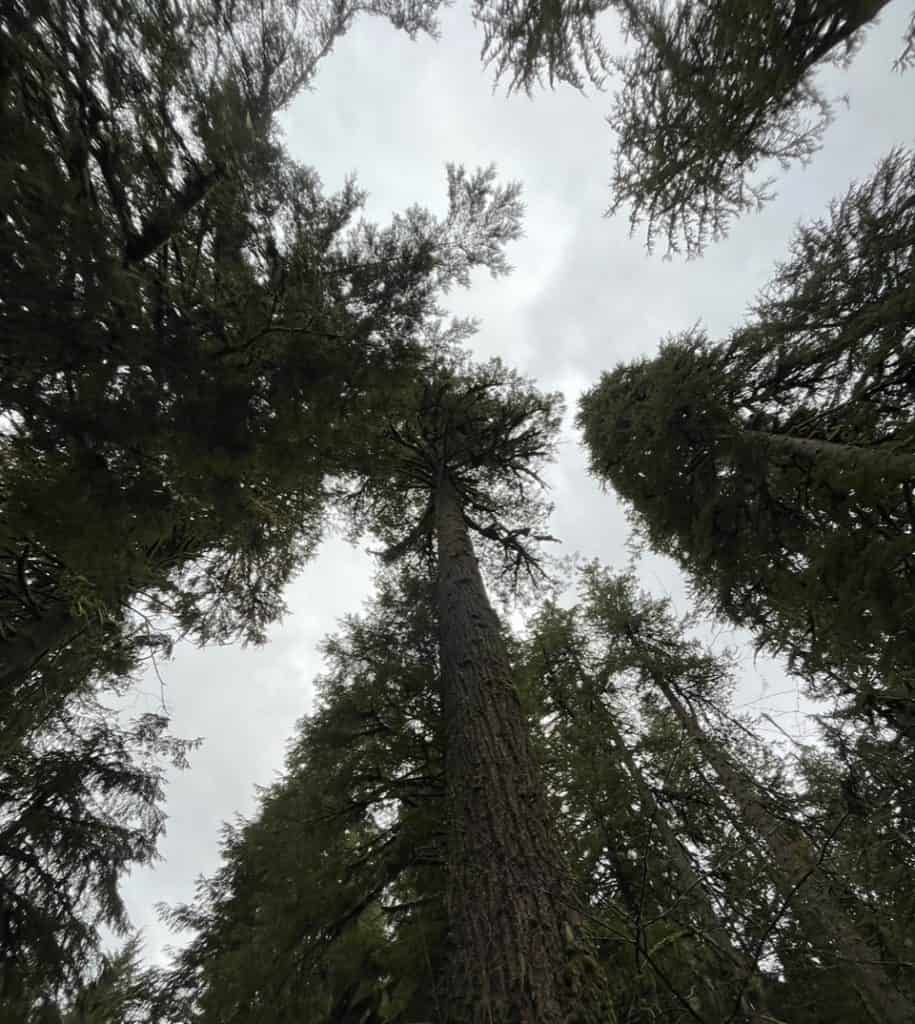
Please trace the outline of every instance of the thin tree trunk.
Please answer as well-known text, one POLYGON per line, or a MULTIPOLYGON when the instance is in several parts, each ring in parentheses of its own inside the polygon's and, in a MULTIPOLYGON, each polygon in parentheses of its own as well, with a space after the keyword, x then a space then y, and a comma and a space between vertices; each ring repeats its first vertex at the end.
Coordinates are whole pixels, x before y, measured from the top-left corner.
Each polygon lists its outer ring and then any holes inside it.
POLYGON ((615 753, 630 774, 638 792, 643 817, 651 819, 663 842, 671 863, 678 875, 677 889, 682 894, 691 893, 691 902, 701 921, 703 931, 723 956, 729 959, 743 970, 752 973, 756 969, 749 964, 746 957, 734 946, 730 937, 722 925, 705 891, 703 883, 667 820, 667 815, 657 802, 640 769, 628 749, 611 716, 607 715, 602 722, 615 753))
POLYGON ((488 600, 456 490, 446 477, 435 493, 435 521, 438 556, 437 591, 446 750, 446 776, 451 827, 448 872, 448 911, 454 949, 450 965, 449 1011, 451 1020, 464 1024, 567 1024, 612 1020, 605 980, 590 952, 587 935, 576 912, 572 882, 553 831, 550 813, 497 617, 488 600))
MULTIPOLYGON (((612 751, 610 757, 625 768, 638 792, 642 817, 650 821, 659 834, 670 861, 678 875, 677 890, 681 896, 691 895, 689 902, 701 922, 701 930, 723 959, 730 962, 740 982, 747 982, 758 973, 757 966, 732 942, 707 894, 703 883, 669 823, 667 814, 657 801, 617 726, 613 714, 603 708, 598 699, 597 706, 601 711, 599 731, 606 736, 612 751)), ((623 891, 624 901, 634 918, 639 917, 639 905, 633 899, 631 882, 626 871, 628 863, 618 856, 617 851, 608 848, 607 853, 623 891)), ((604 690, 605 682, 597 683, 585 669, 577 651, 570 649, 578 677, 591 692, 598 694, 604 690)))
POLYGON ((767 448, 776 453, 803 457, 812 463, 824 459, 843 470, 853 472, 863 470, 871 474, 885 475, 899 481, 910 479, 915 480, 915 453, 894 452, 888 447, 864 446, 765 431, 747 429, 740 432, 739 437, 746 438, 767 448))
POLYGON ((125 264, 132 265, 140 263, 164 244, 184 225, 185 218, 225 175, 225 170, 220 164, 206 170, 198 169, 188 176, 173 199, 163 202, 142 227, 139 234, 130 233, 125 248, 125 264))
POLYGON ((751 786, 740 776, 716 742, 709 737, 672 687, 660 676, 655 680, 688 735, 694 741, 737 806, 742 817, 766 844, 776 870, 776 882, 784 897, 792 900, 791 906, 811 942, 818 943, 833 942, 843 970, 852 982, 871 1020, 884 1024, 911 1024, 915 1019, 915 1006, 896 989, 880 965, 881 955, 858 931, 842 910, 820 869, 818 855, 803 837, 788 832, 783 821, 770 812, 751 786))
POLYGON ((691 907, 695 910, 700 922, 701 932, 724 960, 729 962, 735 979, 742 990, 741 1010, 750 1022, 760 1022, 773 1019, 766 1016, 763 998, 758 992, 755 999, 759 1005, 752 1005, 748 992, 753 979, 759 977, 758 965, 736 946, 721 922, 705 890, 703 883, 669 823, 665 812, 659 805, 612 718, 609 714, 603 723, 611 743, 620 759, 632 777, 637 789, 643 813, 652 820, 667 850, 670 861, 678 876, 677 888, 682 897, 689 894, 691 907))

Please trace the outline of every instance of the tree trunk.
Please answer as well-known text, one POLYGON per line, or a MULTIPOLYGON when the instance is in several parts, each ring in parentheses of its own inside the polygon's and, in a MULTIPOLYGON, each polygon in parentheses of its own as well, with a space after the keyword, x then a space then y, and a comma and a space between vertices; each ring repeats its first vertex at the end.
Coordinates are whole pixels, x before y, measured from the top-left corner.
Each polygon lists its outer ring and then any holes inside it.
POLYGON ((635 762, 610 714, 601 723, 616 754, 632 778, 638 792, 643 815, 651 820, 663 842, 672 865, 678 873, 677 891, 682 895, 691 894, 690 904, 696 910, 705 937, 710 940, 721 955, 730 961, 739 971, 742 978, 756 973, 756 968, 739 949, 735 947, 729 935, 722 925, 705 891, 704 885, 670 825, 665 812, 658 804, 639 767, 635 762))
POLYGON ((915 480, 915 452, 894 452, 888 447, 856 445, 812 438, 747 429, 742 431, 738 436, 762 445, 775 453, 801 457, 812 463, 822 460, 827 461, 844 471, 855 472, 863 470, 870 474, 890 477, 894 481, 915 480))
POLYGON ((784 898, 791 901, 791 907, 802 926, 808 940, 825 948, 832 941, 842 970, 854 986, 870 1019, 881 1024, 911 1024, 915 1019, 915 1006, 896 989, 880 965, 881 954, 865 940, 839 906, 826 878, 820 870, 819 857, 802 835, 792 834, 782 819, 772 814, 747 782, 740 776, 716 742, 707 736, 699 723, 674 690, 663 678, 657 677, 656 682, 685 730, 700 749, 727 792, 735 802, 743 819, 766 844, 775 867, 775 881, 784 898))
POLYGON ((573 884, 552 827, 551 817, 497 617, 488 600, 456 490, 446 477, 435 493, 435 521, 438 557, 437 591, 450 834, 448 873, 448 909, 453 951, 450 964, 449 1019, 462 1024, 605 1024, 613 1019, 604 978, 590 951, 588 936, 576 911, 573 884))
MULTIPOLYGON (((601 715, 597 733, 605 735, 611 750, 607 756, 624 767, 638 792, 642 818, 651 822, 660 837, 672 865, 677 873, 676 889, 681 898, 686 897, 700 924, 699 932, 725 962, 745 994, 741 1000, 741 1010, 751 1022, 765 1020, 760 1014, 762 1007, 754 1008, 751 1004, 748 991, 754 978, 759 974, 757 965, 736 946, 722 924, 690 859, 670 825, 665 811, 658 803, 617 726, 613 715, 600 703, 600 694, 606 689, 606 679, 598 682, 585 670, 577 651, 569 647, 579 681, 597 698, 586 714, 593 718, 596 708, 600 709, 601 715)), ((608 846, 606 852, 619 882, 624 903, 633 920, 665 912, 663 907, 651 908, 646 916, 644 902, 646 893, 636 896, 630 873, 631 863, 608 846)), ((585 713, 583 708, 577 713, 585 713)))

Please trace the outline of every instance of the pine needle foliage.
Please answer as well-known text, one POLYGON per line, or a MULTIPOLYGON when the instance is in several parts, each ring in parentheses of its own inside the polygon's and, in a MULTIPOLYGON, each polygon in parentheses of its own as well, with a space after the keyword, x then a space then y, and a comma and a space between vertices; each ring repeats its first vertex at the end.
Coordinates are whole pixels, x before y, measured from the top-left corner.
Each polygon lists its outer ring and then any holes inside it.
POLYGON ((691 577, 696 594, 711 608, 752 631, 761 647, 787 655, 791 669, 808 680, 811 694, 836 700, 841 713, 880 720, 911 740, 915 732, 915 590, 915 437, 912 347, 915 309, 911 270, 915 239, 915 158, 896 150, 881 162, 874 175, 833 204, 828 218, 800 228, 787 259, 755 306, 747 324, 715 344, 698 328, 664 342, 657 357, 618 367, 582 398, 579 417, 595 475, 612 486, 631 508, 637 529, 652 547, 674 557, 691 577))

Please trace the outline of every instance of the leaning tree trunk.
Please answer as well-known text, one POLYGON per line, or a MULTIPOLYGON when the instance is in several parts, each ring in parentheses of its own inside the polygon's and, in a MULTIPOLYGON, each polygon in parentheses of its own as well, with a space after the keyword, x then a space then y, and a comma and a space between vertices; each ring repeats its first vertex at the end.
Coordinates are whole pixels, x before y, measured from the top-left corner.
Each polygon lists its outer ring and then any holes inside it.
POLYGON ((774 454, 790 458, 798 458, 811 464, 821 461, 829 461, 838 471, 852 473, 865 472, 873 476, 887 477, 894 483, 915 480, 915 453, 895 450, 888 446, 859 445, 773 432, 747 429, 741 431, 738 437, 762 446, 774 454))
POLYGON ((660 676, 656 682, 686 732, 699 748, 726 790, 736 804, 743 819, 765 842, 775 867, 775 882, 787 901, 799 896, 791 905, 809 940, 814 943, 833 942, 841 968, 855 988, 870 1019, 881 1024, 911 1024, 915 1019, 915 1006, 896 989, 880 965, 882 956, 859 932, 843 911, 820 868, 820 858, 803 837, 789 831, 784 821, 770 812, 751 786, 741 777, 717 743, 709 737, 673 688, 660 676))
MULTIPOLYGON (((688 900, 698 917, 702 936, 726 963, 742 993, 740 1003, 741 1012, 752 1022, 765 1020, 764 1007, 752 1005, 750 993, 753 980, 759 977, 757 965, 736 946, 721 921, 706 892, 703 882, 668 821, 666 813, 658 804, 652 791, 614 722, 611 714, 602 718, 602 726, 614 751, 631 776, 638 792, 642 814, 653 822, 666 848, 671 864, 677 872, 677 889, 680 897, 688 900)), ((754 1001, 761 1002, 757 993, 754 1001)))
MULTIPOLYGON (((699 933, 707 945, 713 948, 740 990, 740 1010, 744 1019, 754 1022, 766 1020, 758 992, 752 993, 758 1006, 754 1006, 750 991, 759 975, 757 965, 735 944, 720 919, 706 891, 706 887, 670 825, 666 811, 660 806, 617 726, 614 716, 602 703, 599 697, 607 683, 596 680, 585 668, 576 650, 569 649, 578 679, 586 692, 598 695, 595 704, 590 706, 584 716, 593 718, 597 708, 601 717, 595 727, 595 733, 604 737, 610 750, 599 753, 625 769, 638 794, 641 815, 657 831, 670 862, 678 874, 675 886, 679 899, 686 900, 697 919, 699 933)), ((632 877, 633 864, 627 858, 620 855, 611 839, 605 852, 620 886, 623 901, 634 923, 645 916, 645 892, 637 893, 632 877)), ((647 916, 665 915, 665 907, 650 907, 647 916)))
POLYGON ((448 867, 448 911, 453 948, 448 991, 449 1019, 460 1024, 595 1024, 613 1021, 605 979, 591 953, 588 936, 577 910, 571 877, 559 847, 497 617, 488 600, 456 490, 446 477, 435 494, 435 523, 438 557, 437 602, 438 606, 450 832, 448 867))

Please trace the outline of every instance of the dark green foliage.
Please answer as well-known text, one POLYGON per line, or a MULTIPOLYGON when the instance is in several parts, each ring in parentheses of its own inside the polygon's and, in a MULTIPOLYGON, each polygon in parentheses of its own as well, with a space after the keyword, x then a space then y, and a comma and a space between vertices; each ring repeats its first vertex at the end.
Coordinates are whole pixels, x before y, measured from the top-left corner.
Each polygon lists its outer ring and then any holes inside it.
POLYGON ((560 411, 556 395, 544 395, 495 360, 478 366, 448 344, 462 325, 437 338, 429 364, 385 431, 366 446, 363 478, 346 497, 356 526, 368 527, 390 544, 383 558, 389 563, 418 554, 437 581, 431 597, 439 629, 448 826, 446 882, 450 947, 445 980, 445 1020, 461 1024, 516 1020, 571 1024, 603 1021, 609 1011, 607 986, 570 880, 521 708, 502 627, 486 593, 471 535, 486 540, 489 567, 516 595, 519 576, 534 579, 539 568, 535 543, 549 538, 537 531, 545 510, 536 489, 539 465, 551 454, 560 411))
MULTIPOLYGON (((703 655, 689 645, 679 625, 667 622, 670 664, 631 641, 633 623, 666 614, 662 605, 636 593, 632 578, 615 576, 593 564, 581 574, 581 601, 569 610, 548 603, 528 626, 526 675, 540 695, 543 750, 553 792, 561 799, 563 830, 576 852, 581 884, 602 916, 606 948, 619 958, 615 976, 624 980, 619 1019, 636 1020, 650 1009, 662 1020, 719 1019, 751 1020, 773 978, 760 965, 766 954, 753 948, 752 938, 771 907, 760 872, 766 861, 734 835, 730 809, 710 781, 698 753, 660 703, 652 685, 656 671, 678 676, 703 663, 703 655)), ((718 678, 705 696, 725 700, 729 686, 726 663, 705 658, 705 672, 718 678)), ((752 763, 760 778, 773 774, 757 750, 752 763)))
POLYGON ((596 26, 597 18, 607 10, 626 7, 625 0, 568 0, 564 3, 545 0, 527 0, 523 3, 495 0, 474 0, 473 19, 484 28, 484 41, 481 55, 485 64, 494 66, 497 79, 508 79, 508 91, 522 90, 530 96, 535 86, 547 84, 553 88, 558 81, 582 90, 588 82, 600 88, 610 66, 610 58, 596 26))
MULTIPOLYGON (((903 803, 909 799, 897 789, 911 766, 905 752, 873 749, 873 736, 848 734, 843 738, 830 728, 823 735, 828 746, 818 755, 809 752, 799 765, 779 761, 755 738, 747 722, 726 712, 732 681, 728 660, 709 654, 672 617, 667 603, 637 595, 633 580, 592 567, 584 574, 581 606, 574 611, 593 632, 588 651, 594 679, 605 668, 604 696, 640 709, 635 754, 667 815, 656 827, 668 826, 682 844, 717 912, 711 917, 696 900, 698 885, 668 908, 664 918, 675 921, 692 912, 702 914, 695 933, 703 936, 705 955, 719 955, 724 944, 713 929, 720 926, 744 959, 724 968, 738 989, 778 1019, 879 1020, 880 1012, 864 1008, 881 984, 896 993, 886 1003, 901 1021, 909 1019, 914 979, 907 950, 915 939, 900 880, 908 870, 903 803), (801 1008, 830 1007, 828 1017, 805 1017, 801 1008), (890 907, 889 886, 904 900, 899 910, 890 907), (803 873, 792 866, 797 857, 809 860, 803 873), (856 947, 870 946, 865 958, 856 947), (752 965, 755 977, 741 970, 752 965), (781 972, 772 972, 774 958, 781 972)), ((668 901, 684 878, 671 857, 656 884, 668 901)), ((727 1000, 727 983, 721 980, 710 997, 727 1000)), ((675 953, 674 970, 689 956, 688 947, 675 953)), ((641 900, 649 899, 648 873, 642 876, 641 900)), ((624 839, 623 849, 633 849, 649 850, 624 839)), ((645 798, 639 802, 644 823, 645 798)))
MULTIPOLYGON (((911 754, 870 729, 855 731, 830 725, 824 731, 825 745, 803 747, 790 759, 803 793, 797 807, 808 840, 822 853, 824 868, 838 884, 842 909, 874 951, 873 958, 898 989, 915 1001, 915 973, 910 954, 915 940, 912 887, 911 754)), ((827 951, 788 919, 782 931, 777 954, 784 965, 787 984, 778 991, 770 1006, 778 1017, 801 1024, 844 1018, 857 1001, 844 983, 823 983, 829 976, 827 951)), ((844 982, 852 968, 845 964, 841 978, 844 982)))
MULTIPOLYGON (((290 161, 276 141, 275 119, 360 7, 313 8, 303 24, 294 4, 133 7, 67 0, 15 18, 20 31, 4 41, 3 135, 14 140, 0 160, 3 352, 0 356, 3 470, 0 474, 0 675, 19 686, 47 656, 86 631, 127 627, 139 611, 169 617, 175 628, 200 640, 258 639, 283 610, 282 589, 320 538, 327 475, 339 473, 367 410, 393 396, 423 345, 426 322, 437 317, 436 297, 479 265, 506 272, 503 246, 519 233, 518 186, 497 186, 493 170, 448 169, 449 212, 441 219, 415 207, 383 228, 354 220, 364 197, 351 183, 337 196, 324 197, 317 174, 290 161)), ((431 8, 372 4, 410 32, 432 27, 431 8)))
POLYGON ((665 342, 656 358, 618 367, 582 399, 580 417, 595 474, 611 484, 631 507, 637 528, 654 548, 674 557, 689 574, 697 594, 718 612, 753 631, 760 646, 787 654, 792 669, 810 681, 812 694, 837 698, 843 712, 865 720, 874 715, 911 737, 915 732, 915 501, 915 399, 913 255, 915 251, 915 158, 894 151, 872 176, 832 206, 830 218, 801 229, 786 261, 756 305, 748 324, 717 345, 695 330, 665 342))
POLYGON ((150 713, 129 724, 120 724, 111 710, 88 696, 51 706, 43 720, 18 734, 6 732, 0 741, 0 1011, 7 1013, 24 1012, 45 997, 69 998, 77 990, 92 964, 97 963, 101 925, 123 932, 128 922, 118 890, 119 879, 128 867, 153 861, 165 818, 161 808, 164 758, 180 769, 186 766, 186 752, 193 744, 169 738, 166 719, 150 713))
MULTIPOLYGON (((416 741, 415 727, 399 718, 409 706, 387 707, 370 664, 353 663, 365 676, 365 698, 375 705, 358 713, 358 731, 334 729, 326 743, 308 740, 308 779, 329 770, 348 796, 342 807, 308 818, 329 831, 309 833, 316 855, 347 864, 352 843, 360 870, 336 872, 317 892, 331 903, 325 910, 312 896, 298 902, 311 921, 298 936, 320 926, 314 952, 349 925, 374 920, 387 892, 411 865, 415 847, 406 830, 411 819, 435 827, 442 890, 433 897, 449 907, 433 947, 423 950, 431 981, 422 984, 427 1002, 436 992, 443 1005, 434 1017, 459 1021, 495 1019, 603 1020, 604 986, 576 905, 530 746, 499 623, 487 599, 467 531, 485 537, 508 570, 534 567, 532 527, 513 528, 512 518, 538 506, 527 494, 538 460, 549 454, 556 422, 556 398, 542 395, 496 362, 475 368, 462 354, 447 350, 452 335, 438 335, 431 365, 382 431, 365 434, 362 479, 346 495, 356 528, 367 525, 393 545, 386 558, 421 565, 433 585, 411 583, 412 607, 399 601, 409 631, 401 642, 398 621, 378 617, 378 665, 403 673, 404 644, 417 641, 416 621, 436 626, 435 648, 409 656, 426 671, 419 684, 441 691, 441 716, 423 726, 422 745, 444 759, 444 778, 428 778, 429 753, 423 754, 421 788, 438 790, 438 807, 407 800, 400 807, 369 759, 374 745, 416 741), (368 769, 371 794, 362 799, 350 794, 368 769), (339 818, 369 811, 341 833, 339 818), (332 758, 325 768, 317 753, 326 749, 332 758)), ((293 984, 290 1012, 333 1015, 341 991, 322 992, 322 981, 307 968, 301 983, 285 973, 269 991, 293 984)), ((400 1001, 389 1002, 383 975, 374 976, 367 960, 357 995, 373 999, 372 1014, 399 1020, 400 1001)), ((179 916, 177 920, 210 934, 206 905, 222 900, 221 890, 203 895, 203 917, 179 916)), ((259 1010, 262 987, 256 993, 231 995, 231 1005, 246 1013, 259 1010)), ((239 971, 230 967, 226 978, 214 981, 212 999, 236 991, 239 971)), ((417 766, 402 763, 390 773, 404 783, 413 779, 417 766)), ((334 715, 351 705, 346 691, 335 693, 334 715)), ((422 906, 433 899, 426 882, 416 888, 422 906)), ((335 788, 324 780, 314 794, 328 796, 335 788)), ((270 821, 269 802, 260 823, 270 821)), ((398 939, 391 923, 386 937, 398 939)))
POLYGON ((442 751, 437 690, 437 638, 424 583, 406 578, 385 582, 365 617, 349 619, 324 647, 329 669, 319 682, 319 706, 289 750, 284 778, 261 793, 261 808, 254 821, 225 829, 225 866, 213 880, 201 884, 197 905, 173 912, 172 921, 197 933, 178 961, 173 983, 195 1009, 189 1020, 236 1022, 438 1019, 432 975, 439 970, 444 949, 442 875, 444 837, 442 751))
POLYGON ((446 476, 461 498, 463 519, 479 545, 491 585, 516 594, 525 579, 539 578, 537 544, 552 539, 544 531, 548 508, 541 498, 539 473, 544 462, 552 457, 562 408, 559 394, 545 394, 496 359, 477 365, 458 347, 474 330, 471 324, 456 321, 447 328, 438 327, 428 341, 431 357, 374 435, 363 436, 360 450, 352 456, 359 473, 343 498, 355 532, 370 531, 388 546, 382 558, 390 564, 411 553, 434 559, 434 506, 436 490, 446 476))
MULTIPOLYGON (((882 772, 857 782, 866 805, 849 818, 836 802, 853 755, 828 733, 829 747, 795 767, 780 762, 724 709, 733 685, 728 664, 691 640, 663 603, 638 595, 632 579, 592 566, 582 575, 581 602, 568 611, 547 602, 522 636, 508 637, 518 686, 543 768, 555 820, 596 942, 597 957, 614 983, 614 1009, 618 1021, 822 1021, 855 1024, 863 1019, 846 964, 833 958, 832 937, 803 927, 803 911, 818 895, 802 879, 787 901, 761 838, 710 770, 704 754, 666 707, 660 682, 677 686, 700 718, 707 735, 728 756, 774 817, 792 822, 817 850, 848 915, 874 940, 902 988, 912 924, 905 900, 905 827, 894 800, 870 801, 903 764, 884 751, 882 772)), ((195 934, 171 975, 171 997, 183 1021, 414 1021, 443 1019, 441 984, 450 954, 446 936, 447 811, 437 631, 423 578, 406 574, 384 582, 367 616, 351 620, 324 647, 330 660, 317 713, 303 724, 282 780, 266 791, 255 820, 226 834, 224 869, 201 888, 197 904, 172 916, 195 934)))
MULTIPOLYGON (((849 65, 864 33, 890 0, 588 0, 512 3, 475 0, 472 16, 484 28, 483 58, 512 89, 531 94, 536 86, 561 82, 582 89, 589 83, 601 88, 608 77, 621 82, 607 121, 616 135, 610 215, 628 205, 633 229, 644 223, 649 250, 660 240, 669 254, 699 255, 708 243, 723 238, 735 217, 758 208, 774 196, 771 166, 809 161, 818 150, 835 105, 815 83, 815 73, 827 64, 849 65), (630 48, 621 56, 611 55, 601 38, 597 21, 610 10, 616 13, 630 48)), ((912 64, 914 20, 896 67, 903 70, 912 64)))
POLYGON ((858 44, 862 27, 875 18, 889 0, 813 0, 801 3, 790 0, 704 0, 671 4, 639 0, 628 5, 627 28, 636 48, 616 65, 623 82, 608 122, 618 135, 611 213, 630 203, 633 227, 645 221, 649 249, 660 235, 669 253, 683 250, 690 256, 699 254, 707 243, 722 238, 734 217, 760 206, 772 196, 772 179, 762 180, 756 175, 762 163, 808 161, 819 147, 821 136, 832 115, 832 105, 812 80, 815 70, 826 62, 847 63, 858 44))
POLYGON ((0 1022, 12 1024, 149 1024, 163 1019, 159 988, 160 971, 142 965, 142 946, 138 936, 131 936, 117 952, 100 955, 97 963, 70 992, 56 996, 46 989, 34 999, 16 1006, 0 1006, 0 1022))
POLYGON ((447 168, 448 208, 441 218, 415 206, 383 228, 356 219, 364 197, 353 183, 327 197, 315 172, 291 162, 277 141, 276 116, 313 75, 317 63, 360 11, 384 15, 409 33, 434 29, 434 5, 390 3, 303 5, 281 2, 130 4, 97 0, 58 0, 33 6, 4 5, 0 41, 0 333, 0 744, 2 748, 5 912, 5 995, 31 1007, 40 994, 65 1007, 98 958, 98 926, 125 926, 116 882, 126 867, 151 860, 162 824, 157 756, 179 756, 184 748, 160 735, 165 723, 150 719, 123 729, 102 706, 152 655, 167 655, 175 638, 189 634, 199 641, 263 640, 265 627, 281 614, 283 587, 320 540, 329 477, 344 473, 370 410, 392 402, 423 350, 440 294, 481 266, 505 274, 504 245, 519 234, 519 186, 498 186, 493 169, 447 168))

